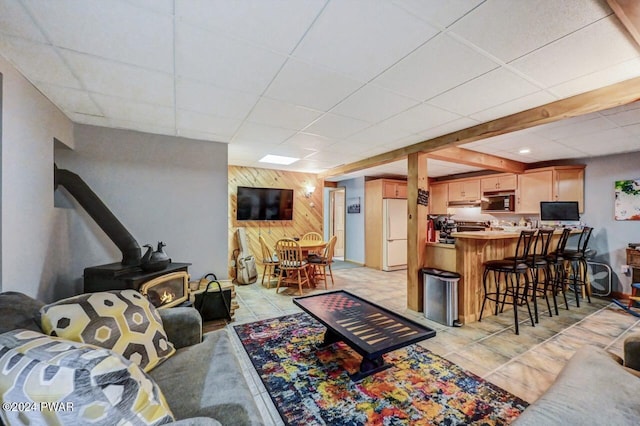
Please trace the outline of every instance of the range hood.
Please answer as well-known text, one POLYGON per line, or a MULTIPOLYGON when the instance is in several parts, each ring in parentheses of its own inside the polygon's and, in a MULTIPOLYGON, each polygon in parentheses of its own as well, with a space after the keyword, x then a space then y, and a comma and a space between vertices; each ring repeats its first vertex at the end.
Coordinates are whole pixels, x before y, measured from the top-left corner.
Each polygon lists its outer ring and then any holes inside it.
POLYGON ((481 201, 482 200, 479 199, 475 200, 465 200, 449 201, 448 203, 448 207, 457 208, 477 207, 481 207, 481 201))

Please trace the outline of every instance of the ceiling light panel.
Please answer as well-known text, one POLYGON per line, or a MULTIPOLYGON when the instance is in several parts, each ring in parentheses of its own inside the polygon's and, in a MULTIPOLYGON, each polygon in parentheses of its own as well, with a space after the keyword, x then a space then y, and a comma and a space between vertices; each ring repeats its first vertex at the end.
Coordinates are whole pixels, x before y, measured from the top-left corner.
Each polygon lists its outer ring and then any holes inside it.
POLYGON ((266 156, 260 159, 259 161, 261 162, 274 164, 289 165, 299 160, 299 158, 288 157, 275 155, 266 155, 266 156))
POLYGON ((294 52, 294 56, 313 63, 324 65, 362 81, 368 81, 435 35, 437 30, 399 7, 385 1, 352 0, 348 1, 329 2, 321 14, 294 52))

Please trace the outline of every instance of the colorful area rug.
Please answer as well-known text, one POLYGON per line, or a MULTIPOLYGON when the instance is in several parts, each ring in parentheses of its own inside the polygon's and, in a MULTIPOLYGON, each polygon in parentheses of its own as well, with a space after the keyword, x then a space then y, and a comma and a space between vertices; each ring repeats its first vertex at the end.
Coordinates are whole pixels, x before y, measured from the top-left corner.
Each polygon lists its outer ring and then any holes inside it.
POLYGON ((394 366, 356 383, 352 382, 346 373, 358 371, 361 356, 341 342, 320 350, 314 346, 322 341, 325 327, 304 313, 298 313, 277 318, 239 325, 234 327, 244 347, 285 423, 291 425, 423 425, 427 424, 450 425, 476 424, 481 425, 507 424, 514 420, 528 404, 523 400, 417 345, 413 345, 384 355, 386 361, 394 366))

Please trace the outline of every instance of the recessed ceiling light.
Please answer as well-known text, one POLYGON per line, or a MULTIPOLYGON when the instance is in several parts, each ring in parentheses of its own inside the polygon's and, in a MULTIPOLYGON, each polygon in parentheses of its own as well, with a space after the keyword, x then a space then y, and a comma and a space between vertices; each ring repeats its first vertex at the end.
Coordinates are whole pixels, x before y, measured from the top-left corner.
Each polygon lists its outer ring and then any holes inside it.
POLYGON ((259 162, 284 165, 289 165, 299 160, 299 158, 288 157, 284 156, 272 155, 266 155, 266 156, 259 160, 259 162))
POLYGON ((527 154, 531 152, 532 151, 528 148, 523 148, 519 150, 519 154, 527 154))

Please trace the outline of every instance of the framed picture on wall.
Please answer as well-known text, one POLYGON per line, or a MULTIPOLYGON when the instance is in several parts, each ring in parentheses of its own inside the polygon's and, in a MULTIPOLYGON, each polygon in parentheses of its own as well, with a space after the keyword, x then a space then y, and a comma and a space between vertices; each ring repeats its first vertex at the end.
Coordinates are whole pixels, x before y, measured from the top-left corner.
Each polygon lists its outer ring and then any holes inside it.
POLYGON ((640 179, 633 180, 623 180, 615 182, 615 220, 640 220, 640 179))
POLYGON ((361 212, 360 197, 353 197, 347 199, 347 213, 350 214, 357 214, 361 212))

